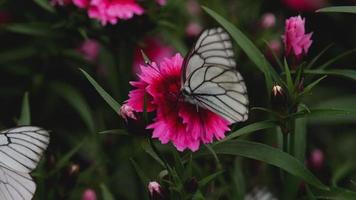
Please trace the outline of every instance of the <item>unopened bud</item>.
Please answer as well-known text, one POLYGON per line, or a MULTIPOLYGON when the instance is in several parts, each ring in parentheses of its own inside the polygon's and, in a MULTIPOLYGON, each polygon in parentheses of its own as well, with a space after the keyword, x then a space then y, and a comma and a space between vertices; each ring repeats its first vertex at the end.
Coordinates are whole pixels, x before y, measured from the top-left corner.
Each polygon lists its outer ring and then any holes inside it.
POLYGON ((119 114, 127 123, 128 119, 129 118, 136 120, 137 120, 136 115, 135 117, 134 109, 130 106, 126 104, 125 104, 121 106, 119 112, 119 114))
POLYGON ((186 191, 192 194, 193 194, 197 191, 198 187, 198 182, 196 178, 194 177, 192 177, 192 178, 185 182, 184 186, 186 191))
POLYGON ((163 190, 161 186, 158 182, 154 181, 150 181, 152 182, 149 182, 148 187, 150 200, 164 200, 165 198, 165 196, 163 190))
POLYGON ((97 199, 96 194, 96 192, 92 189, 87 189, 83 192, 82 196, 82 200, 95 200, 97 199))
POLYGON ((282 87, 278 85, 274 85, 272 89, 271 98, 271 102, 272 108, 278 111, 283 111, 281 110, 285 109, 287 101, 286 95, 283 88, 282 87))
POLYGON ((324 154, 322 150, 318 149, 313 149, 311 152, 309 159, 310 165, 314 170, 319 170, 323 167, 324 161, 324 154))

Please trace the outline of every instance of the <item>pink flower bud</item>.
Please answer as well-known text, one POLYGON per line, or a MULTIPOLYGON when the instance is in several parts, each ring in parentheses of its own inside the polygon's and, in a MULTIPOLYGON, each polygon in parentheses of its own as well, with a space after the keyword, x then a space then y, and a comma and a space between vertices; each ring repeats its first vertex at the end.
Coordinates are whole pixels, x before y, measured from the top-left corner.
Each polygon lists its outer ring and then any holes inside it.
POLYGON ((162 190, 161 186, 158 182, 154 181, 150 181, 152 182, 149 182, 148 186, 149 194, 151 199, 160 199, 161 196, 162 198, 163 193, 162 195, 162 190))
POLYGON ((190 22, 186 28, 186 35, 189 37, 194 37, 198 36, 201 32, 202 30, 202 26, 198 23, 194 22, 190 22))
POLYGON ((83 193, 82 196, 82 200, 94 200, 98 199, 96 197, 96 192, 94 190, 90 189, 86 189, 83 193))
POLYGON ((310 159, 310 164, 312 168, 317 170, 321 169, 324 163, 324 153, 319 149, 313 149, 310 155, 309 161, 310 159))
POLYGON ((156 3, 160 5, 161 6, 167 5, 166 4, 166 0, 156 0, 156 3))
POLYGON ((78 51, 89 61, 95 61, 99 53, 100 48, 100 44, 95 40, 91 39, 87 40, 85 40, 79 47, 78 51))
POLYGON ((128 118, 130 118, 136 120, 137 120, 137 119, 134 113, 134 109, 130 106, 126 104, 125 104, 121 106, 119 111, 119 115, 127 122, 128 118))
POLYGON ((275 26, 276 22, 276 18, 274 14, 270 13, 266 13, 262 16, 261 21, 261 27, 265 29, 271 28, 275 26))
POLYGON ((292 54, 292 56, 294 56, 299 59, 301 56, 307 54, 310 47, 312 43, 311 37, 312 33, 305 34, 305 19, 301 18, 301 16, 294 16, 296 17, 291 17, 285 21, 285 32, 283 36, 282 37, 285 47, 285 51, 287 56, 292 54))

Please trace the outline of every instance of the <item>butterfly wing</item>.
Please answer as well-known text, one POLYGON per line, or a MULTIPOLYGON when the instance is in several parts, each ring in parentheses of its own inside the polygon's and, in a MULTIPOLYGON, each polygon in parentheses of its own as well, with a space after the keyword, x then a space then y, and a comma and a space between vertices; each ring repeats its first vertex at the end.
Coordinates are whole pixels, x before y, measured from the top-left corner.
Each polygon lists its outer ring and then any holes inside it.
POLYGON ((48 131, 38 127, 30 126, 22 126, 2 131, 0 134, 0 162, 9 168, 19 172, 28 173, 32 171, 37 165, 44 151, 47 147, 49 142, 49 136, 48 131))
POLYGON ((31 200, 36 189, 36 186, 29 173, 36 167, 44 151, 47 147, 49 142, 49 136, 48 131, 38 127, 30 126, 21 126, 0 132, 0 200, 31 200))
POLYGON ((14 171, 5 166, 1 164, 0 165, 0 199, 3 200, 31 200, 33 196, 36 189, 36 186, 31 177, 28 173, 25 173, 14 171))
POLYGON ((217 28, 215 29, 210 29, 203 32, 186 58, 185 58, 182 75, 183 94, 185 95, 187 101, 194 103, 215 113, 223 117, 231 123, 248 120, 248 98, 245 83, 241 75, 236 69, 236 64, 233 58, 234 54, 233 53, 232 46, 229 35, 221 28, 217 28))

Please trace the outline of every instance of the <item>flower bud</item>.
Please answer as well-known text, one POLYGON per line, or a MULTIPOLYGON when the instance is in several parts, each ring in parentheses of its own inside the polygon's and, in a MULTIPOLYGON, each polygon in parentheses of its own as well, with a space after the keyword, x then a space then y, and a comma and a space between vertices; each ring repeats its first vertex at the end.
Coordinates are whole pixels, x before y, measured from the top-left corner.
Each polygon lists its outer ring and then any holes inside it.
POLYGON ((278 85, 274 85, 272 89, 271 98, 271 102, 272 108, 278 111, 281 111, 285 109, 287 102, 286 102, 287 100, 286 95, 282 87, 278 85))
POLYGON ((62 185, 67 189, 72 189, 75 185, 76 184, 78 175, 80 171, 80 166, 77 164, 71 164, 63 171, 61 179, 61 185, 62 185))
POLYGON ((310 157, 309 155, 309 159, 310 167, 311 167, 315 170, 319 170, 323 167, 324 161, 324 154, 322 150, 318 149, 313 149, 311 152, 310 157))
POLYGON ((163 192, 163 190, 161 186, 158 182, 154 181, 150 181, 152 182, 149 182, 148 187, 149 192, 149 196, 151 200, 161 200, 165 199, 164 196, 165 196, 163 192))
POLYGON ((276 18, 274 14, 270 13, 264 13, 266 14, 262 15, 261 19, 260 24, 263 29, 266 29, 274 27, 276 23, 276 18))
POLYGON ((87 189, 83 192, 82 196, 82 200, 95 200, 97 199, 96 194, 96 192, 92 189, 87 189))
POLYGON ((192 194, 193 194, 197 191, 198 187, 198 182, 196 178, 194 177, 190 178, 189 180, 185 182, 184 187, 186 191, 192 194))
POLYGON ((125 104, 121 106, 119 111, 119 115, 125 120, 126 123, 128 121, 128 117, 129 118, 136 120, 137 120, 137 119, 134 113, 134 109, 130 106, 126 104, 125 104))

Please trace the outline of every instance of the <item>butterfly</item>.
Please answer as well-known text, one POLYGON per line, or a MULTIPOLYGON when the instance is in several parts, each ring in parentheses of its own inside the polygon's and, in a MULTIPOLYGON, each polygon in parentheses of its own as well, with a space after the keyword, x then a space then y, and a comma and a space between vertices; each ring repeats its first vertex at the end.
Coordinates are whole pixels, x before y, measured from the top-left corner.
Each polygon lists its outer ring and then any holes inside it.
POLYGON ((184 97, 185 101, 207 109, 219 115, 232 123, 248 120, 248 106, 249 102, 247 93, 247 89, 243 78, 236 68, 236 64, 234 60, 234 54, 231 41, 228 33, 219 27, 219 28, 208 29, 202 32, 195 44, 184 59, 181 77, 181 91, 184 97))
POLYGON ((31 126, 21 126, 1 131, 0 134, 0 200, 28 200, 32 199, 36 189, 36 185, 32 179, 30 174, 36 167, 49 143, 49 132, 39 127, 31 126))

